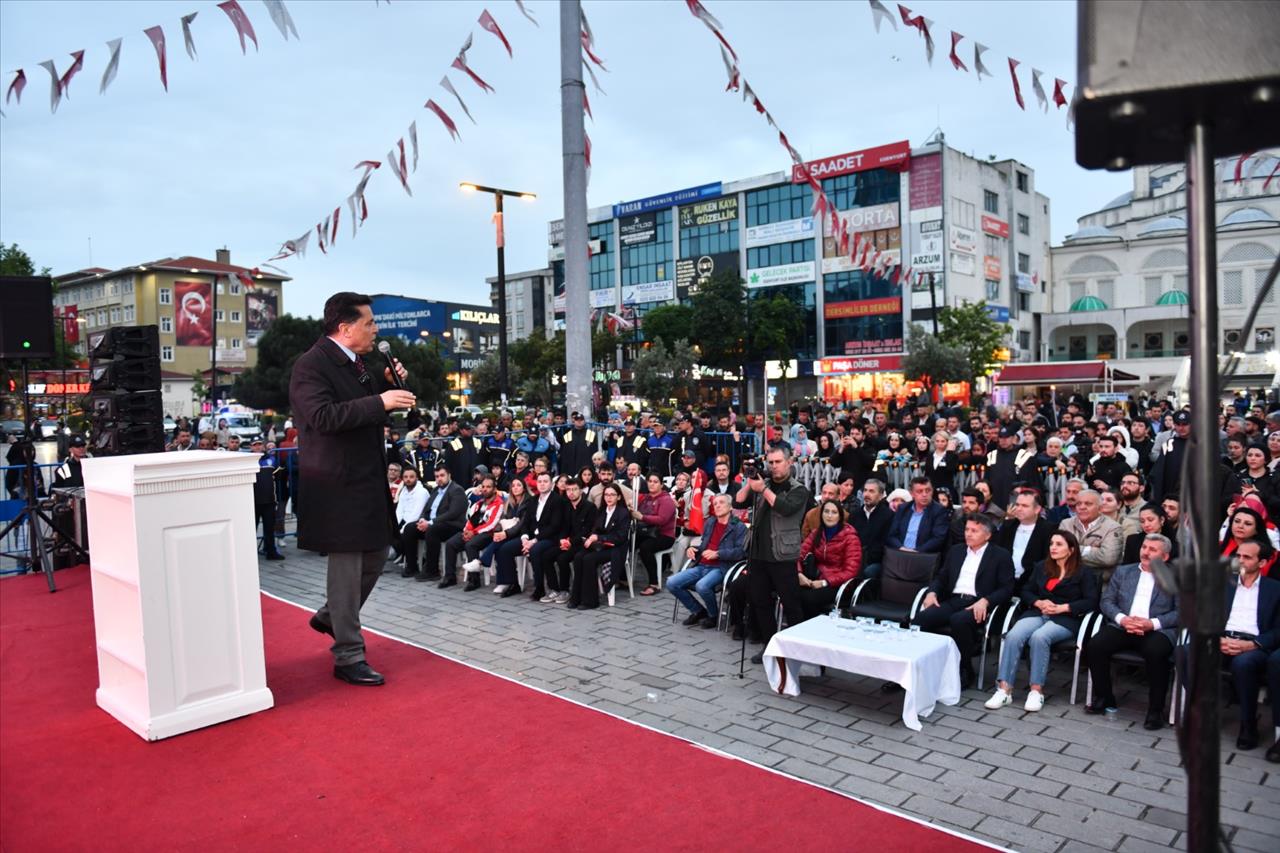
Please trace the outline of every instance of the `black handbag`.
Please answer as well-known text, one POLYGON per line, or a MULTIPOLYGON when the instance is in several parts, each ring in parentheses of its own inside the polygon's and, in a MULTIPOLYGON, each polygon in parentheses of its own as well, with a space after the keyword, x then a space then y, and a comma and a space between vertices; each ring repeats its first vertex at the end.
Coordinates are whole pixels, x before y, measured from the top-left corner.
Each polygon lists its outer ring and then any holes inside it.
POLYGON ((816 555, 811 552, 802 559, 802 572, 805 577, 810 580, 818 580, 821 575, 816 563, 816 555))

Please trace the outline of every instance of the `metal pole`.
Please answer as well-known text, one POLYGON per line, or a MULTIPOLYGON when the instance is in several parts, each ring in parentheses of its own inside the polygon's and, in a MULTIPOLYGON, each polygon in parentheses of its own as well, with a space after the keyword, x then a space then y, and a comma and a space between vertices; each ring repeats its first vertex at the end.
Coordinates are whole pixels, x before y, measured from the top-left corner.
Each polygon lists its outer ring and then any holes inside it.
POLYGON ((506 407, 509 393, 508 378, 508 344, 507 340, 508 326, 506 304, 505 255, 505 227, 503 207, 503 192, 495 192, 497 243, 497 268, 499 331, 499 389, 502 407, 506 407))
POLYGON ((208 388, 211 407, 211 415, 215 413, 217 406, 217 346, 218 342, 217 333, 218 276, 214 273, 211 288, 212 295, 211 322, 212 335, 211 340, 211 377, 209 389, 208 388))
POLYGON ((936 338, 939 332, 938 319, 938 310, 936 298, 935 281, 935 273, 929 273, 929 282, 932 320, 933 334, 936 338))
POLYGON ((1218 634, 1224 622, 1223 576, 1218 557, 1218 525, 1219 481, 1217 339, 1215 189, 1210 126, 1200 121, 1191 127, 1187 155, 1188 250, 1190 283, 1191 381, 1190 391, 1192 434, 1184 475, 1191 491, 1187 506, 1194 507, 1193 533, 1196 557, 1182 564, 1179 608, 1192 635, 1185 726, 1188 820, 1187 850, 1192 851, 1217 851, 1220 819, 1218 686, 1220 659, 1218 634))
POLYGON ((579 0, 564 0, 560 8, 562 147, 565 238, 566 350, 566 407, 570 410, 589 411, 591 406, 591 340, 589 319, 588 242, 584 115, 583 111, 584 93, 581 64, 581 12, 579 0))

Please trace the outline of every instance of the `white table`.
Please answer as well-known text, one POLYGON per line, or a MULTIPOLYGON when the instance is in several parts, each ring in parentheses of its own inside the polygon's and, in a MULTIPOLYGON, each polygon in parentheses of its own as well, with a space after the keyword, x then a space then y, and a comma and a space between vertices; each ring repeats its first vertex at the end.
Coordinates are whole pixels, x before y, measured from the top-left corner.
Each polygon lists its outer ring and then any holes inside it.
POLYGON ((775 634, 764 652, 763 663, 770 686, 779 693, 796 696, 801 693, 798 676, 818 674, 813 670, 819 665, 898 683, 905 691, 902 718, 908 728, 919 732, 922 727, 918 717, 932 714, 936 701, 952 706, 960 700, 959 652, 952 638, 942 635, 893 629, 872 633, 849 619, 813 618, 775 634))

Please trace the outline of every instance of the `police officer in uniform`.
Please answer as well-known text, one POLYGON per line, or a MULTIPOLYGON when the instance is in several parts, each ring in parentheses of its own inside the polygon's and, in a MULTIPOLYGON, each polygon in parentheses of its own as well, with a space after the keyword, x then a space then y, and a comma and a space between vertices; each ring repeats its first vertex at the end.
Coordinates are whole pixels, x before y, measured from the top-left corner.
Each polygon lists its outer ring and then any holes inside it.
POLYGON ((678 414, 676 418, 678 431, 674 440, 674 452, 678 458, 689 452, 693 452, 695 468, 704 468, 707 455, 707 442, 704 434, 695 424, 690 415, 686 414, 678 414))
POLYGON ((500 421, 494 428, 493 433, 487 437, 486 446, 486 463, 489 470, 497 466, 506 470, 514 452, 516 445, 507 433, 506 425, 500 421))
POLYGON ((473 426, 468 419, 458 422, 458 434, 446 443, 444 450, 444 463, 449 472, 452 481, 463 486, 470 483, 473 471, 482 463, 483 442, 473 435, 473 426))
POLYGON ((69 454, 65 461, 55 471, 53 486, 60 488, 83 487, 84 483, 81 468, 81 461, 87 454, 86 440, 81 436, 77 435, 71 438, 69 442, 69 454))
POLYGON ((403 467, 411 467, 417 471, 420 482, 431 482, 437 458, 437 451, 432 447, 430 438, 425 432, 419 436, 416 448, 412 449, 406 447, 402 451, 401 463, 403 467))
POLYGON ((672 476, 672 468, 671 459, 674 445, 672 436, 666 433, 665 424, 660 420, 655 420, 653 424, 653 432, 646 441, 647 455, 647 466, 648 472, 657 474, 664 479, 672 476))
POLYGON ((560 472, 575 476, 583 467, 591 464, 591 459, 597 448, 595 431, 587 427, 583 413, 575 411, 571 415, 572 426, 563 433, 560 440, 559 467, 560 472))
POLYGON ((632 418, 626 421, 622 433, 614 435, 611 440, 614 450, 613 458, 615 462, 620 457, 628 464, 635 462, 639 464, 643 470, 646 465, 648 452, 647 448, 646 437, 636 429, 636 421, 632 418))
POLYGON ((1000 427, 997 437, 997 448, 990 451, 987 456, 984 479, 991 489, 991 502, 1004 509, 1008 504, 1010 493, 1014 484, 1025 479, 1026 473, 1033 466, 1036 455, 1036 448, 1024 446, 1018 449, 1014 443, 1018 433, 1011 427, 1006 425, 1000 427))

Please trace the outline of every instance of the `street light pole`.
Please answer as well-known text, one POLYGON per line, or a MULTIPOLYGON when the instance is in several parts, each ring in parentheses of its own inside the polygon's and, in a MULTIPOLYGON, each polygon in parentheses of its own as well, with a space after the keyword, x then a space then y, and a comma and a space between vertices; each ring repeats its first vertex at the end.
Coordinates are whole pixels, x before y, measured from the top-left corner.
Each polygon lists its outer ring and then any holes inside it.
POLYGON ((460 185, 461 190, 472 192, 487 192, 495 197, 495 213, 494 220, 496 235, 497 259, 497 279, 498 295, 497 306, 499 317, 499 390, 502 406, 506 407, 509 393, 508 372, 508 355, 505 264, 505 231, 503 197, 507 195, 513 195, 525 200, 535 200, 536 194, 494 188, 463 181, 460 185))

